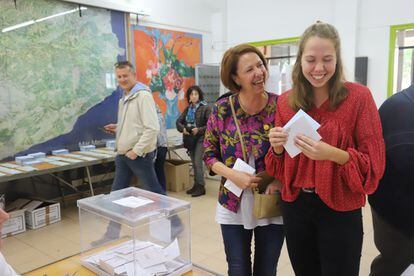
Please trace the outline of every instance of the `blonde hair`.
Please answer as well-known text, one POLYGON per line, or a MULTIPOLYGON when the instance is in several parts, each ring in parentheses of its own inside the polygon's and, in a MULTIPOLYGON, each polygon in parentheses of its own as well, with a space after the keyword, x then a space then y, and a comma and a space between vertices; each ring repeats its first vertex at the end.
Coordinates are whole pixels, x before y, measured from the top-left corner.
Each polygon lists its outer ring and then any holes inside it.
POLYGON ((221 78, 223 85, 231 91, 236 92, 240 91, 241 87, 234 81, 233 76, 237 76, 237 65, 239 60, 241 56, 247 53, 253 53, 257 54, 262 61, 267 71, 267 62, 264 56, 259 49, 251 45, 247 44, 241 44, 228 49, 224 54, 221 63, 221 78))
POLYGON ((348 92, 344 84, 345 81, 343 71, 343 64, 341 56, 341 52, 340 39, 337 31, 335 27, 329 24, 318 21, 316 23, 308 27, 303 33, 299 42, 299 47, 295 63, 293 68, 292 75, 293 88, 289 100, 290 106, 296 111, 300 109, 307 111, 313 106, 313 99, 312 86, 303 74, 301 62, 305 45, 310 38, 315 36, 321 38, 328 39, 333 43, 336 54, 336 65, 335 72, 329 81, 329 94, 330 108, 333 109, 339 105, 346 97, 348 92))

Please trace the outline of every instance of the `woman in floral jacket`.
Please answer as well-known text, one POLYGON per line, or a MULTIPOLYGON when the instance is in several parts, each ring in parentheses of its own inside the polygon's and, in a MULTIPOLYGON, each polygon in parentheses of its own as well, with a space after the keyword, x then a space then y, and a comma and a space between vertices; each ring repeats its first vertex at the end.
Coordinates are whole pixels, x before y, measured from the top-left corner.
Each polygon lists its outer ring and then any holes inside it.
MULTIPOLYGON (((275 275, 278 260, 284 237, 281 217, 259 219, 253 218, 253 197, 252 188, 257 187, 260 178, 250 174, 232 169, 237 159, 243 159, 243 152, 229 101, 233 103, 236 115, 246 148, 248 160, 244 160, 258 172, 265 171, 264 157, 270 146, 268 138, 268 130, 274 126, 274 116, 276 109, 277 95, 267 93, 263 88, 268 75, 266 61, 262 53, 252 45, 242 44, 229 49, 224 55, 221 66, 221 78, 223 83, 231 92, 217 101, 207 124, 204 143, 205 152, 204 159, 211 172, 222 176, 216 214, 216 221, 221 224, 221 228, 228 265, 228 275, 275 275), (227 178, 244 191, 238 197, 222 185, 227 178), (255 248, 253 272, 251 258, 251 243, 253 232, 255 237, 255 248)), ((268 186, 266 193, 272 193, 280 187, 272 184, 268 186)))

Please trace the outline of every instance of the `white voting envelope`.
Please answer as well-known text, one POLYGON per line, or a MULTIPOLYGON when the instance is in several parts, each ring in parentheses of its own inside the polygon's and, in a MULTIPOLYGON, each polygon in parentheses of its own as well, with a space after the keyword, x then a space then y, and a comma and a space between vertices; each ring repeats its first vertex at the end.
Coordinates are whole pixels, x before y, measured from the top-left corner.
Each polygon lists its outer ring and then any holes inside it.
POLYGON ((306 136, 318 142, 322 138, 316 130, 320 127, 320 124, 302 110, 300 109, 283 128, 288 134, 288 139, 284 146, 285 149, 292 158, 299 154, 302 151, 297 147, 296 147, 294 143, 294 139, 297 135, 301 134, 306 136))
MULTIPOLYGON (((233 169, 238 171, 245 172, 250 174, 254 174, 255 173, 255 169, 241 159, 239 158, 237 158, 235 163, 233 167, 233 169)), ((238 197, 240 197, 241 194, 243 190, 231 181, 227 179, 224 185, 226 188, 238 197)))

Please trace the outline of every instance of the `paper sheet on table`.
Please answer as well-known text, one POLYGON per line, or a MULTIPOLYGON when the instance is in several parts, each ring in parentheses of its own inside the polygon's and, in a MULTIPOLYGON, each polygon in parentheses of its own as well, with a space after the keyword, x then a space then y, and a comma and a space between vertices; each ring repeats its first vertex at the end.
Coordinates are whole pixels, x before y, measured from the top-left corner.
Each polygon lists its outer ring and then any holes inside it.
POLYGON ((316 130, 320 127, 320 124, 302 110, 299 110, 283 128, 289 134, 288 139, 284 147, 285 149, 292 158, 299 154, 302 151, 297 147, 296 147, 294 143, 294 139, 297 135, 301 134, 306 136, 316 141, 318 141, 322 138, 316 130))
POLYGON ((30 166, 22 166, 10 163, 3 163, 1 164, 0 164, 3 168, 4 167, 12 169, 16 169, 22 171, 28 172, 38 170, 37 168, 30 166))
POLYGON ((86 156, 77 154, 66 154, 65 156, 74 158, 87 161, 93 161, 98 159, 95 158, 86 156))
POLYGON ((149 204, 155 202, 151 200, 146 198, 140 197, 130 196, 121 199, 115 200, 112 202, 126 207, 133 208, 135 208, 149 204))
POLYGON ((0 166, 0 172, 8 174, 16 174, 23 173, 19 171, 14 169, 11 169, 3 167, 0 166))
MULTIPOLYGON (((233 167, 233 169, 238 171, 245 172, 250 174, 254 174, 255 173, 255 169, 241 159, 239 158, 238 157, 233 167)), ((231 181, 227 179, 224 185, 224 187, 225 187, 235 195, 239 198, 243 190, 231 181)))

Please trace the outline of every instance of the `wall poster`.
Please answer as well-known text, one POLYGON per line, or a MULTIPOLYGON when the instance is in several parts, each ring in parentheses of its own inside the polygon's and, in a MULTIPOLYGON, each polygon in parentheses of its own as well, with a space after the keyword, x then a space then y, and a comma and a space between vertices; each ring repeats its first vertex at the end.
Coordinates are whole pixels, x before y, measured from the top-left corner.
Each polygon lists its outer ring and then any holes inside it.
POLYGON ((108 122, 116 122, 117 104, 120 95, 114 79, 113 66, 115 62, 126 58, 126 40, 125 13, 90 7, 81 7, 77 4, 48 0, 17 1, 16 7, 13 1, 0 1, 0 156, 0 160, 39 151, 48 153, 55 149, 65 148, 76 151, 80 142, 96 143, 115 138, 99 129, 108 122))
POLYGON ((137 80, 147 85, 151 90, 155 100, 165 116, 167 128, 175 128, 175 121, 186 106, 185 92, 191 86, 195 84, 195 65, 202 62, 202 36, 197 34, 167 30, 141 26, 132 25, 132 43, 133 47, 132 52, 137 71, 137 80))

